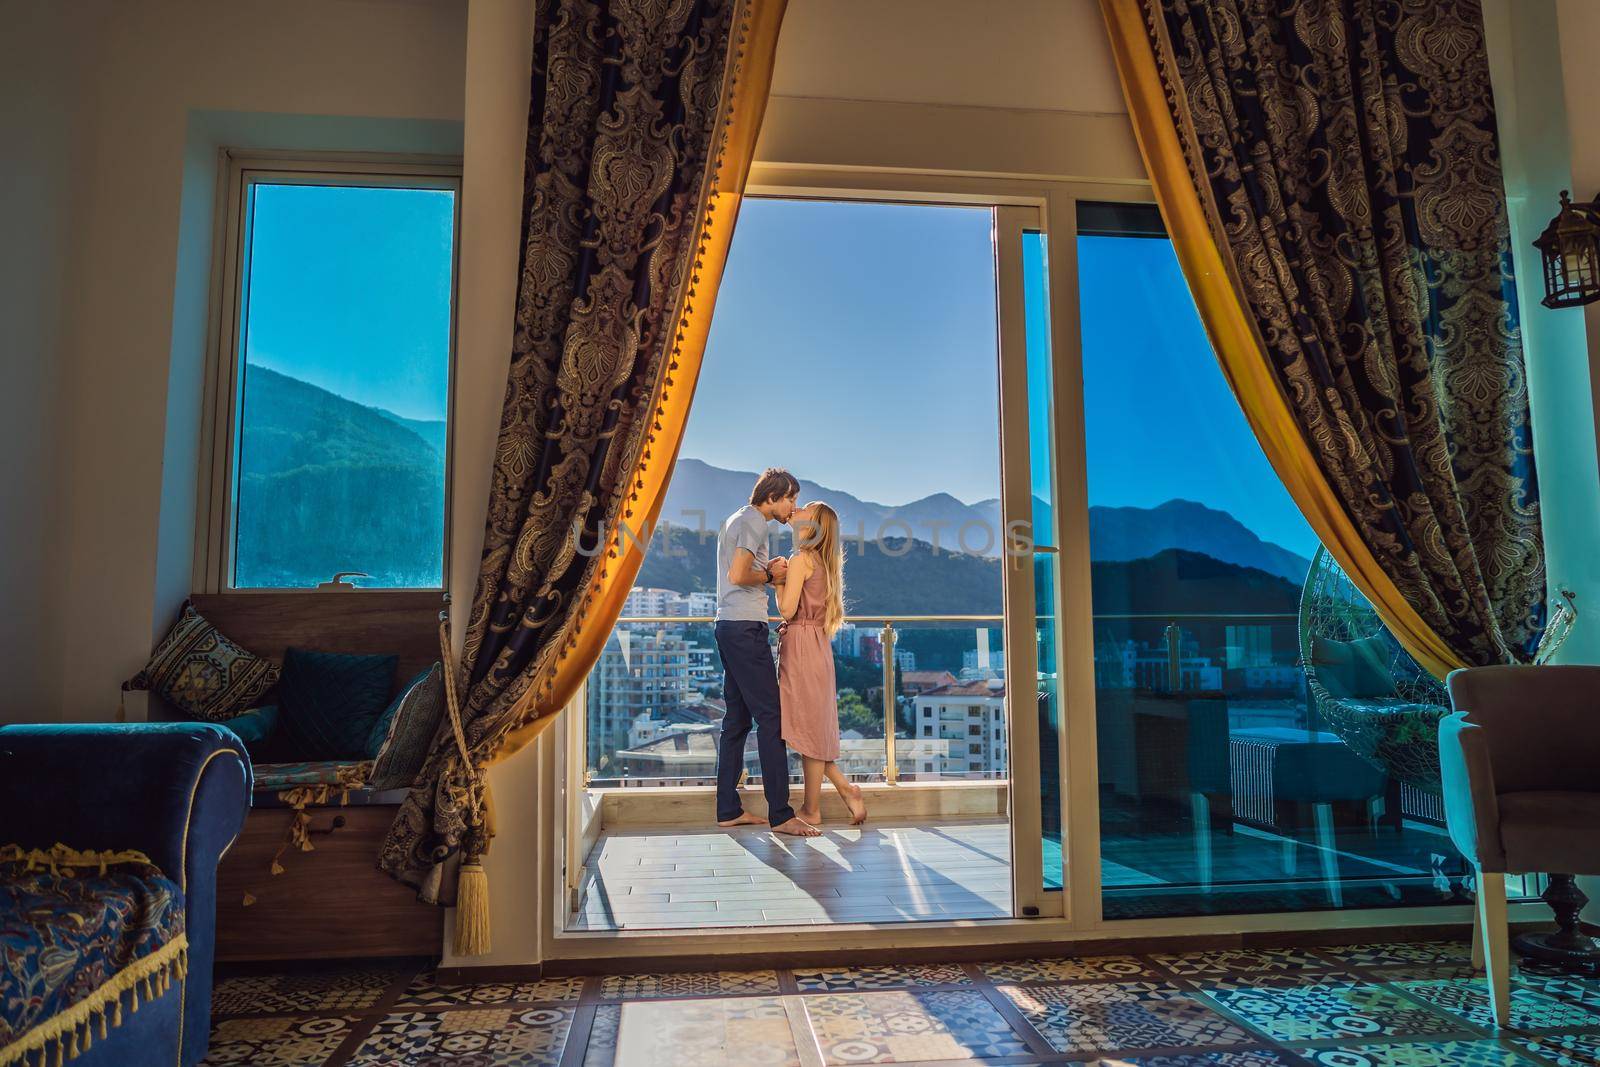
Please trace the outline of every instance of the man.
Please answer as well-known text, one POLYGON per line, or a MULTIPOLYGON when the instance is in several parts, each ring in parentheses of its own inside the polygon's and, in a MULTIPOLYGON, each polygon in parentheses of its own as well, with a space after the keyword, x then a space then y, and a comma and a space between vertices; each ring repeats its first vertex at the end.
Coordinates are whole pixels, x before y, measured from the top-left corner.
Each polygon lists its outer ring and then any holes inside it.
POLYGON ((717 774, 717 822, 724 827, 770 823, 774 831, 800 837, 817 836, 820 831, 797 818, 789 802, 789 774, 787 750, 781 736, 779 688, 768 636, 768 588, 783 578, 787 569, 786 558, 768 558, 767 522, 788 522, 795 508, 800 485, 786 469, 767 468, 755 484, 748 504, 728 517, 719 533, 715 638, 724 669, 725 712, 719 744, 717 774), (737 788, 743 768, 745 743, 754 722, 767 811, 768 819, 744 812, 737 788))

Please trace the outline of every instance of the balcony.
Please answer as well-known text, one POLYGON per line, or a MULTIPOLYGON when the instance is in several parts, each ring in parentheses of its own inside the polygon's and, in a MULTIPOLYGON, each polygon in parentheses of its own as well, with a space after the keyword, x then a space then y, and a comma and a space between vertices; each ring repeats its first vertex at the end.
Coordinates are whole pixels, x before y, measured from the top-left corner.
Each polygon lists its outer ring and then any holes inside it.
MULTIPOLYGON (((997 918, 1011 915, 1010 771, 1000 616, 975 616, 853 616, 837 647, 845 771, 865 789, 872 816, 866 831, 850 828, 829 787, 824 790, 825 837, 811 841, 778 840, 761 830, 724 831, 710 825, 720 690, 709 617, 647 616, 622 619, 586 697, 587 792, 571 921, 577 929, 997 918)), ((1132 613, 1094 615, 1097 738, 1104 912, 1108 918, 1444 902, 1460 890, 1436 800, 1387 780, 1321 727, 1307 701, 1293 614, 1132 613), (1301 794, 1274 769, 1292 757, 1323 790, 1301 794)), ((1041 848, 1046 887, 1060 889, 1062 814, 1057 783, 1059 715, 1047 698, 1040 703, 1041 760, 1045 809, 1041 848)), ((765 813, 752 746, 743 787, 747 810, 765 813)), ((1056 672, 1041 670, 1040 692, 1057 692, 1056 672)))

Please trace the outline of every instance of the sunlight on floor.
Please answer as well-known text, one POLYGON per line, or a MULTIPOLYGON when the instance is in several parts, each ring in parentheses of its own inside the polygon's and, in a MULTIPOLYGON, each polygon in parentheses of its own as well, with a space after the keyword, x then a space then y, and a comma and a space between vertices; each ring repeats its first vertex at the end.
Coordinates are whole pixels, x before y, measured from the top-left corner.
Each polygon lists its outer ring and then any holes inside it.
POLYGON ((696 831, 670 830, 613 831, 604 833, 587 858, 571 929, 653 929, 997 918, 1011 915, 1009 827, 1002 821, 826 828, 823 836, 811 839, 786 838, 762 828, 696 831))

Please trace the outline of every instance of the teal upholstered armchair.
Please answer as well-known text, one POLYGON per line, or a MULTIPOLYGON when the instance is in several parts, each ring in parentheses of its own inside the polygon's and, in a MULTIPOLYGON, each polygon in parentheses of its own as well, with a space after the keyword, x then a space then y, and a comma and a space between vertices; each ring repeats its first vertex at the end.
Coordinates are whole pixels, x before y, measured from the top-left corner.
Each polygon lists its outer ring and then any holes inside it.
POLYGON ((1509 966, 1505 874, 1559 873, 1600 876, 1600 666, 1494 666, 1456 670, 1446 679, 1454 712, 1441 722, 1439 736, 1442 782, 1448 829, 1453 842, 1478 872, 1479 892, 1474 942, 1478 961, 1487 968, 1496 1023, 1505 1025, 1509 1010, 1509 966))

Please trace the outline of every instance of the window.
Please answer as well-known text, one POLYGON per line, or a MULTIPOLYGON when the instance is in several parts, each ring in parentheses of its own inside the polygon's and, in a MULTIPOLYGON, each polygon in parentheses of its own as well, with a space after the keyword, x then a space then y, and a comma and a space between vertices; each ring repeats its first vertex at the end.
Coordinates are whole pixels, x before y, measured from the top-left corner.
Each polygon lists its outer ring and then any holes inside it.
POLYGON ((236 160, 231 161, 224 269, 211 416, 209 529, 201 549, 199 587, 213 590, 312 588, 341 572, 356 572, 351 584, 372 588, 438 589, 444 585, 449 422, 459 165, 347 164, 236 160))

